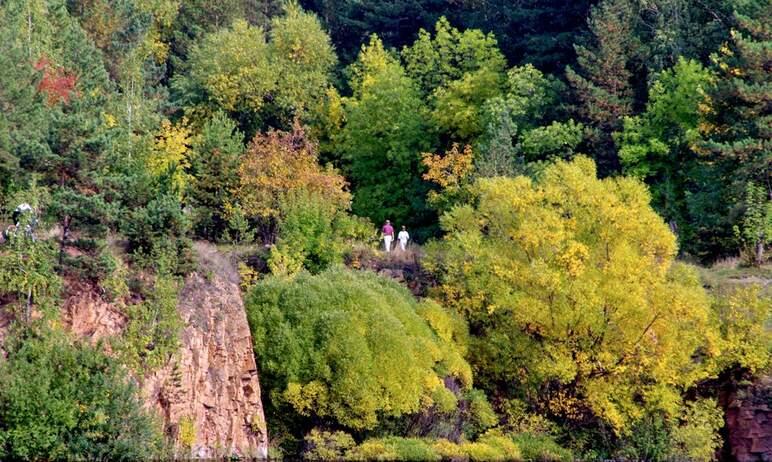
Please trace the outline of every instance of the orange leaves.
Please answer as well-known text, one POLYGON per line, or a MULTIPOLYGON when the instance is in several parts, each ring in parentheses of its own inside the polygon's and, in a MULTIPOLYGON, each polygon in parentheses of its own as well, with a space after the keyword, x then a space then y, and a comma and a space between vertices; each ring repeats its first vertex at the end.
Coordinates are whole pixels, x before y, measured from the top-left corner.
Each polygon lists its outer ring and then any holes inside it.
POLYGON ((450 151, 447 151, 443 157, 437 154, 427 153, 422 154, 423 163, 429 170, 423 175, 423 179, 429 181, 433 182, 444 188, 459 186, 472 170, 473 166, 473 152, 470 145, 466 145, 462 151, 459 150, 459 145, 455 142, 450 151))
POLYGON ((290 132, 286 132, 273 130, 265 134, 257 134, 246 153, 239 168, 239 185, 235 194, 248 216, 265 218, 278 216, 280 198, 291 191, 302 189, 317 192, 341 208, 348 208, 351 198, 345 179, 333 169, 321 167, 317 161, 316 145, 308 139, 302 126, 297 121, 290 132))

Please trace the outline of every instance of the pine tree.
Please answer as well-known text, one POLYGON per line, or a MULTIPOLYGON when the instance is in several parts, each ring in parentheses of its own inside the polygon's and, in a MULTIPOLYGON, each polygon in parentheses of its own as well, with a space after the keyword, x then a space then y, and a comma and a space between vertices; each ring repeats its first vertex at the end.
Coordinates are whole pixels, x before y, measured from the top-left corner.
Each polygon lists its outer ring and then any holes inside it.
POLYGON ((633 38, 634 10, 630 0, 605 0, 597 6, 593 8, 588 22, 592 38, 591 42, 588 46, 576 45, 578 72, 569 66, 566 70, 566 75, 576 94, 579 101, 578 114, 591 128, 591 139, 592 149, 601 175, 609 174, 619 169, 619 163, 611 133, 620 129, 623 116, 632 114, 633 94, 631 83, 632 74, 628 68, 630 56, 630 42, 633 38))
MULTIPOLYGON (((747 189, 762 187, 765 191, 766 202, 772 201, 772 81, 769 74, 772 69, 772 3, 760 1, 742 13, 736 13, 737 30, 731 32, 732 43, 721 47, 718 54, 712 56, 722 75, 716 90, 712 96, 714 104, 708 122, 702 126, 708 140, 702 147, 711 162, 722 167, 725 173, 727 191, 723 200, 733 211, 732 216, 742 215, 739 211, 748 209, 749 205, 745 199, 747 189)), ((764 260, 764 245, 772 236, 767 235, 754 244, 756 263, 764 260)), ((763 196, 756 194, 756 203, 763 196)))

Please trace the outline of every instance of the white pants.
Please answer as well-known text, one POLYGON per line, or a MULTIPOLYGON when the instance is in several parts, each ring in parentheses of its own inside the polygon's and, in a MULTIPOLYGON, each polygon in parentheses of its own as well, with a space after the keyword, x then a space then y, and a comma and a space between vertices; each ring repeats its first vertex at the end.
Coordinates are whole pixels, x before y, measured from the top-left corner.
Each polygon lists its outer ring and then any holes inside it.
POLYGON ((386 252, 390 252, 391 248, 392 240, 393 240, 393 236, 387 235, 384 237, 385 248, 386 252))
POLYGON ((406 249, 407 240, 399 240, 400 247, 402 251, 405 251, 406 249))

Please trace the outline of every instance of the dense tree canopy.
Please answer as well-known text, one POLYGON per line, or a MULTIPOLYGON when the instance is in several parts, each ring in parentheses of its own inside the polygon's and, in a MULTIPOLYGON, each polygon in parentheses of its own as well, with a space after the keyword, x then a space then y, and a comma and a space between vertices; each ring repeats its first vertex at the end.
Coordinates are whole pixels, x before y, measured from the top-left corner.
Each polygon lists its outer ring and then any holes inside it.
MULTIPOLYGON (((770 4, 768 0, 119 0, 0 0, 0 338, 9 338, 0 351, 0 459, 157 458, 159 424, 137 406, 132 384, 166 363, 178 348, 183 325, 176 306, 186 273, 211 270, 194 253, 215 245, 225 255, 216 267, 249 294, 248 306, 273 448, 291 457, 341 459, 712 460, 720 443, 721 398, 770 370, 769 247, 772 243, 772 189, 770 185, 770 4), (63 332, 70 302, 86 295, 113 310, 124 326, 103 344, 89 346, 63 332), (386 219, 409 232, 408 249, 387 252, 379 230, 386 219)), ((173 447, 190 449, 194 424, 167 427, 173 447)))
POLYGON ((525 177, 482 179, 476 185, 477 203, 454 208, 441 219, 447 237, 433 249, 432 266, 442 277, 439 292, 448 305, 465 314, 478 335, 469 351, 474 365, 488 385, 509 394, 515 391, 541 404, 543 411, 581 422, 592 414, 623 433, 648 405, 674 414, 680 391, 704 375, 693 357, 698 348, 712 349, 708 301, 695 272, 673 261, 676 251, 675 238, 649 205, 649 196, 642 184, 630 179, 597 180, 593 161, 580 157, 572 163, 560 162, 547 168, 538 183, 525 177))
POLYGON ((378 38, 374 36, 368 45, 364 46, 353 68, 352 86, 354 93, 346 102, 346 123, 340 135, 342 155, 346 162, 354 193, 353 212, 367 217, 378 224, 388 219, 398 223, 405 223, 413 227, 426 226, 429 218, 424 202, 425 188, 420 179, 420 153, 432 149, 433 139, 427 113, 415 83, 407 76, 399 61, 387 52, 378 38))

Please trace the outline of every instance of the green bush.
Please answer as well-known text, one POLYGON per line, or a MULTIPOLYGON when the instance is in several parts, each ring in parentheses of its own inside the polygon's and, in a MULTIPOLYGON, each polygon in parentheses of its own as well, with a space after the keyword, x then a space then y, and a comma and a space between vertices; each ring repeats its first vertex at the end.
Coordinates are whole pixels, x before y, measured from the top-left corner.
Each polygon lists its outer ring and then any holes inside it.
MULTIPOLYGON (((261 371, 261 382, 268 392, 271 406, 286 406, 300 418, 323 418, 352 429, 371 429, 377 425, 381 416, 398 416, 416 413, 433 405, 433 392, 443 385, 444 376, 456 376, 463 389, 471 388, 471 371, 455 344, 444 339, 419 315, 421 306, 406 289, 395 282, 368 272, 356 272, 337 267, 316 275, 302 273, 295 279, 271 277, 257 284, 247 298, 247 312, 261 371)), ((277 419, 288 418, 289 413, 277 413, 277 419)))
POLYGON ((18 338, 5 343, 10 352, 7 360, 0 363, 0 459, 27 460, 135 460, 158 457, 162 448, 160 426, 143 408, 135 386, 127 378, 126 371, 96 348, 80 343, 73 343, 64 333, 49 331, 33 334, 28 331, 26 338, 18 338))
POLYGON ((130 367, 133 371, 141 372, 145 369, 154 369, 162 366, 179 347, 179 335, 182 328, 182 323, 177 308, 179 285, 178 279, 167 274, 162 274, 157 276, 148 298, 140 303, 126 306, 125 310, 129 320, 121 338, 116 342, 115 347, 123 363, 130 367))
POLYGON ((437 453, 427 441, 421 439, 415 438, 388 437, 383 439, 383 442, 391 447, 398 460, 413 461, 437 461, 441 460, 441 456, 437 453))
POLYGON ((480 437, 477 441, 468 441, 458 444, 445 439, 429 439, 396 437, 370 438, 349 450, 342 459, 347 460, 386 460, 433 461, 445 460, 462 461, 468 460, 477 461, 514 461, 523 460, 518 446, 510 437, 494 432, 490 432, 480 437))
POLYGON ((332 202, 318 194, 302 190, 291 192, 282 198, 280 205, 281 218, 280 218, 278 243, 272 250, 269 264, 274 274, 294 274, 303 267, 313 273, 317 273, 337 263, 342 263, 344 254, 353 247, 354 242, 366 240, 373 232, 373 226, 366 220, 351 216, 332 202))
POLYGON ((560 446, 550 437, 546 435, 539 435, 524 433, 513 436, 513 440, 520 449, 523 460, 527 461, 542 462, 571 462, 575 459, 571 451, 560 446))
POLYGON ((59 296, 62 285, 61 277, 55 272, 55 252, 50 241, 35 241, 21 233, 9 235, 7 241, 0 246, 0 298, 19 314, 21 319, 30 320, 33 306, 37 309, 49 313, 56 313, 56 302, 59 296))
POLYGON ((123 221, 122 228, 128 240, 130 252, 134 254, 136 260, 141 266, 158 267, 156 263, 159 257, 163 257, 170 270, 178 274, 183 274, 190 269, 190 244, 186 238, 189 228, 189 222, 182 210, 178 199, 173 194, 167 194, 150 201, 147 206, 135 210, 123 221))
POLYGON ((331 432, 319 430, 315 428, 304 438, 305 442, 305 449, 303 455, 305 459, 311 460, 330 461, 341 460, 347 451, 356 445, 352 436, 347 433, 340 431, 331 432))

